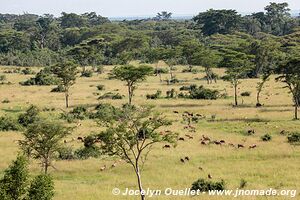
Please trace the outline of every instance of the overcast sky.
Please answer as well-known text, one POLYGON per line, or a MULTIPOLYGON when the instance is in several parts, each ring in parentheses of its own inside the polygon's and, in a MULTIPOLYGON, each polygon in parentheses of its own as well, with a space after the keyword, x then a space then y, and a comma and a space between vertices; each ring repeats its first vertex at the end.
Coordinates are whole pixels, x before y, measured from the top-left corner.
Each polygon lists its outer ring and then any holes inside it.
MULTIPOLYGON (((50 13, 59 16, 62 11, 69 12, 81 13, 94 11, 103 16, 109 17, 126 16, 144 16, 155 15, 157 12, 165 10, 169 11, 177 15, 194 15, 201 11, 204 11, 210 8, 219 9, 225 8, 226 9, 232 8, 237 10, 242 13, 247 12, 261 11, 270 1, 275 2, 282 2, 284 1, 272 0, 0 0, 1 5, 0 8, 0 13, 6 13, 21 14, 25 12, 37 14, 41 14, 50 13)), ((285 0, 289 3, 291 10, 300 10, 300 0, 285 0)))

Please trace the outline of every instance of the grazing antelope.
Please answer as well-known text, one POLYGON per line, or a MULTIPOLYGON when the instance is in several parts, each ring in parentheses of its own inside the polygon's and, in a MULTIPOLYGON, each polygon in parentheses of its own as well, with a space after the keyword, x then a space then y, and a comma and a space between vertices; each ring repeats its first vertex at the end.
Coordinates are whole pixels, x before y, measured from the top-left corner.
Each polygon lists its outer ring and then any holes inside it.
POLYGON ((185 160, 189 161, 190 160, 188 156, 187 157, 186 155, 185 160))
POLYGON ((111 165, 111 168, 115 168, 117 165, 116 161, 115 163, 111 165))
POLYGON ((250 144, 249 149, 253 149, 257 147, 257 145, 255 144, 252 145, 251 146, 250 144))
POLYGON ((166 144, 166 145, 163 146, 163 148, 170 148, 171 146, 166 144))
POLYGON ((107 170, 105 169, 107 168, 105 164, 104 166, 100 168, 100 172, 101 171, 107 170))
POLYGON ((185 161, 185 160, 181 158, 180 160, 183 164, 185 161))
POLYGON ((209 173, 208 175, 208 178, 211 179, 212 179, 212 177, 209 173))
POLYGON ((185 141, 185 139, 181 137, 177 140, 185 141))
POLYGON ((244 145, 240 144, 238 144, 238 148, 244 148, 244 145))
POLYGON ((193 139, 193 136, 186 134, 185 136, 190 139, 193 139))

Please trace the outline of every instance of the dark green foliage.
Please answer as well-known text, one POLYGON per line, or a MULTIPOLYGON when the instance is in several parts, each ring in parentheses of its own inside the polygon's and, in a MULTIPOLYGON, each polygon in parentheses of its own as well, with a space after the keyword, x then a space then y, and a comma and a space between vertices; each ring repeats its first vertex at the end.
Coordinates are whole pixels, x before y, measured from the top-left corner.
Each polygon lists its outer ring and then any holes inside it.
POLYGON ((104 94, 98 97, 100 98, 97 98, 101 100, 104 99, 114 99, 112 100, 123 99, 124 97, 124 96, 118 93, 108 92, 104 94))
POLYGON ((0 75, 0 81, 5 81, 6 80, 6 76, 4 75, 0 75))
POLYGON ((61 93, 65 92, 64 86, 60 84, 59 85, 51 90, 51 92, 54 92, 61 93))
POLYGON ((35 77, 31 78, 24 82, 20 82, 20 84, 24 86, 37 85, 56 85, 60 82, 59 81, 52 73, 50 68, 48 67, 45 68, 41 70, 41 71, 37 73, 35 77))
POLYGON ((98 85, 96 86, 99 91, 101 91, 105 90, 105 86, 103 85, 98 85))
POLYGON ((289 143, 292 144, 300 144, 300 132, 292 132, 294 133, 290 133, 287 137, 289 143))
POLYGON ((95 146, 90 146, 92 147, 84 147, 79 149, 75 151, 76 158, 80 159, 97 158, 101 156, 101 149, 99 147, 95 146))
POLYGON ((179 94, 179 97, 185 98, 196 99, 207 99, 214 100, 218 98, 219 98, 220 94, 218 90, 213 90, 205 88, 202 85, 198 87, 195 85, 191 85, 188 89, 188 87, 181 88, 182 91, 183 89, 188 90, 188 93, 186 94, 183 93, 179 94))
POLYGON ((93 71, 91 70, 85 70, 81 73, 81 77, 92 77, 93 75, 93 71))
POLYGON ((40 111, 39 108, 33 105, 31 105, 26 111, 23 115, 22 113, 18 118, 18 123, 25 127, 26 127, 30 124, 34 123, 35 122, 39 119, 39 115, 38 117, 40 111))
POLYGON ((48 167, 52 165, 52 160, 55 156, 61 145, 61 140, 72 132, 72 128, 68 128, 64 126, 58 122, 52 121, 39 120, 39 121, 29 125, 26 130, 23 134, 24 136, 24 140, 20 141, 20 145, 25 154, 34 158, 40 160, 42 166, 46 175, 48 171, 48 167))
POLYGON ((162 93, 161 90, 157 90, 155 94, 147 94, 146 97, 148 99, 156 99, 160 98, 162 93))
POLYGON ((220 191, 225 189, 225 184, 224 180, 214 182, 210 180, 207 180, 200 178, 192 184, 191 190, 195 190, 195 191, 199 190, 201 192, 207 192, 211 190, 216 190, 220 191))
POLYGON ((243 92, 242 91, 241 96, 250 96, 251 94, 251 92, 245 91, 247 92, 243 92))
POLYGON ((270 141, 272 138, 272 136, 268 134, 264 134, 266 135, 261 136, 261 140, 264 141, 270 141))
POLYGON ((115 107, 110 104, 100 104, 96 106, 96 112, 91 115, 91 119, 92 118, 99 120, 103 122, 108 123, 112 120, 116 120, 116 118, 120 116, 122 113, 122 112, 119 108, 115 107))
POLYGON ((18 123, 16 119, 15 121, 13 118, 5 116, 5 117, 3 116, 1 117, 0 118, 0 131, 16 131, 21 130, 21 128, 18 123))
POLYGON ((18 156, 16 160, 4 171, 4 176, 0 181, 0 191, 2 191, 2 195, 7 197, 7 199, 12 200, 25 200, 26 194, 27 193, 28 179, 29 174, 28 173, 28 162, 26 158, 22 156, 18 156))
POLYGON ((54 183, 52 177, 48 175, 42 174, 37 176, 36 176, 31 183, 31 184, 28 190, 28 198, 31 200, 50 200, 53 198, 54 194, 54 183))
POLYGON ((69 112, 63 113, 61 114, 61 118, 69 122, 69 123, 73 122, 77 120, 83 120, 89 117, 90 114, 87 109, 86 106, 78 106, 74 108, 69 112))
POLYGON ((57 159, 62 160, 71 160, 76 159, 76 158, 75 154, 72 148, 67 146, 64 146, 58 149, 58 155, 57 159))
POLYGON ((28 68, 22 69, 21 73, 25 75, 29 75, 34 74, 36 73, 31 69, 27 67, 28 68))

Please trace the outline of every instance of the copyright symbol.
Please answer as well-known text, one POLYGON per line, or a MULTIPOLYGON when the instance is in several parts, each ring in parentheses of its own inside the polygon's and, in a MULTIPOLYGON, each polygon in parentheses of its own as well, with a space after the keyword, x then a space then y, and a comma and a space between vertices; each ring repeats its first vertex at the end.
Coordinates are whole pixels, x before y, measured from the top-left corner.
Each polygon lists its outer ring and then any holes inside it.
POLYGON ((115 187, 112 191, 112 194, 115 195, 119 195, 120 193, 120 189, 116 188, 115 187))

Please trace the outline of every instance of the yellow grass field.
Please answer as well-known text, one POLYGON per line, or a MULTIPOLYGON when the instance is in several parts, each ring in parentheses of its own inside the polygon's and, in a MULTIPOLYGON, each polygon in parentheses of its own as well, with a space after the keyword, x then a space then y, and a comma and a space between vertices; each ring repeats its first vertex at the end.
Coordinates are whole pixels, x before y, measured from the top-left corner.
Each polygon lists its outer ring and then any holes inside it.
MULTIPOLYGON (((300 121, 293 121, 293 105, 291 96, 282 83, 276 82, 273 77, 266 84, 261 96, 261 102, 265 105, 260 108, 255 108, 256 98, 256 86, 259 79, 244 79, 239 87, 239 92, 251 91, 250 97, 239 97, 240 106, 236 108, 232 107, 233 99, 233 89, 228 82, 219 81, 208 86, 205 80, 198 80, 194 78, 203 78, 204 73, 180 73, 185 66, 177 66, 175 76, 185 82, 169 85, 160 82, 158 77, 150 77, 144 82, 139 84, 132 102, 138 105, 149 104, 154 105, 156 109, 174 121, 173 125, 168 129, 178 132, 182 138, 187 134, 193 135, 194 139, 186 139, 178 142, 178 147, 169 149, 163 149, 161 144, 155 145, 142 171, 143 188, 159 189, 163 190, 166 188, 183 189, 191 187, 191 184, 199 178, 207 178, 208 173, 212 175, 212 180, 225 180, 227 189, 235 189, 239 187, 241 179, 248 181, 245 189, 297 189, 297 195, 294 199, 300 199, 300 146, 293 146, 287 143, 286 135, 280 135, 281 130, 292 131, 300 131, 300 121), (169 99, 147 100, 145 94, 154 94, 159 88, 164 96, 166 91, 172 88, 178 91, 181 86, 192 84, 202 85, 228 93, 229 98, 214 100, 169 99), (184 129, 181 114, 185 111, 206 115, 205 119, 196 124, 196 133, 191 133, 184 129), (227 145, 201 145, 199 141, 203 134, 217 140, 224 139, 226 143, 243 144, 246 148, 240 149, 234 148, 227 145), (272 140, 268 142, 261 141, 260 137, 267 133, 272 135, 272 140), (250 129, 255 129, 255 134, 251 136, 246 136, 242 133, 250 129), (189 155, 190 161, 182 164, 179 159, 189 155), (252 144, 259 146, 254 149, 247 149, 252 144), (214 114, 216 117, 214 121, 210 120, 214 114), (179 114, 172 113, 177 110, 179 114)), ((119 158, 104 157, 100 159, 93 159, 69 161, 55 161, 55 169, 51 168, 50 173, 55 179, 55 200, 95 200, 140 199, 140 196, 113 196, 111 190, 119 187, 122 191, 126 188, 137 189, 136 178, 130 165, 124 162, 118 162, 119 158), (103 171, 99 169, 104 165, 111 166, 114 161, 118 161, 117 167, 103 171)), ((49 118, 57 117, 61 109, 65 110, 64 94, 60 93, 49 93, 54 86, 22 86, 18 83, 28 79, 32 75, 5 74, 11 85, 0 85, 0 102, 7 98, 11 103, 0 103, 0 116, 5 115, 16 116, 24 111, 31 103, 41 108, 55 108, 55 112, 44 112, 43 116, 49 118)), ((107 79, 107 75, 112 66, 105 66, 105 73, 88 78, 79 77, 71 90, 70 102, 71 108, 80 105, 87 105, 91 108, 102 102, 108 102, 119 106, 127 102, 127 89, 121 81, 107 79), (118 92, 126 96, 121 100, 97 100, 97 93, 103 93, 109 91, 118 92), (105 85, 105 91, 98 91, 96 86, 100 84, 105 85)), ((0 132, 0 176, 16 156, 19 150, 17 140, 22 139, 21 132, 0 132)), ((101 130, 93 120, 84 120, 67 140, 81 136, 85 136, 101 130)), ((169 196, 152 197, 151 199, 176 199, 180 200, 191 199, 234 199, 233 197, 204 195, 199 197, 169 196)), ((32 175, 42 172, 38 162, 31 160, 30 168, 32 175)), ((253 197, 239 197, 235 199, 291 199, 291 197, 253 197)), ((75 141, 68 145, 75 147, 80 147, 82 143, 75 141)), ((224 74, 224 69, 213 69, 220 75, 224 74)), ((0 75, 7 69, 13 68, 2 66, 0 70, 0 75)), ((163 79, 167 78, 169 74, 162 74, 163 79)))

